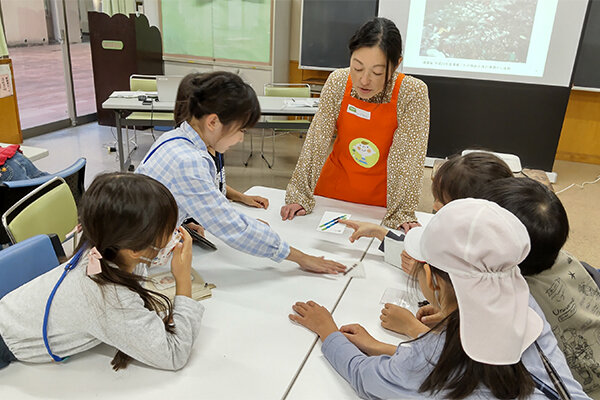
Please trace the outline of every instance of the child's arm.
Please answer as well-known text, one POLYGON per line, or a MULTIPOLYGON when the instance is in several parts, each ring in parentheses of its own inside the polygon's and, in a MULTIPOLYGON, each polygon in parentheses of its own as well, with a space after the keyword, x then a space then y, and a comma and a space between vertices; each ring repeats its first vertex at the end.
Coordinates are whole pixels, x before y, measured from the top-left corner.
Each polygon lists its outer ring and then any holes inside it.
POLYGON ((242 193, 234 189, 228 185, 226 185, 226 196, 229 200, 240 203, 245 204, 251 207, 268 209, 269 203, 268 199, 260 196, 250 196, 242 193))
POLYGON ((375 340, 359 325, 351 325, 342 327, 345 333, 337 331, 337 326, 328 310, 314 302, 310 301, 306 303, 298 302, 292 308, 298 314, 290 314, 289 318, 318 334, 323 342, 322 349, 325 356, 338 373, 347 380, 362 398, 404 398, 408 396, 415 397, 421 380, 414 379, 410 365, 406 372, 401 360, 410 360, 412 349, 407 346, 397 350, 394 346, 384 344, 375 340), (349 341, 348 336, 353 336, 359 346, 349 341), (385 354, 380 356, 367 356, 363 352, 374 354, 385 354), (400 357, 396 352, 402 351, 400 357))
POLYGON ((349 239, 352 243, 362 237, 374 237, 382 241, 383 241, 385 237, 389 230, 382 226, 372 223, 360 221, 352 220, 339 220, 338 222, 347 226, 354 230, 353 234, 351 235, 349 239))

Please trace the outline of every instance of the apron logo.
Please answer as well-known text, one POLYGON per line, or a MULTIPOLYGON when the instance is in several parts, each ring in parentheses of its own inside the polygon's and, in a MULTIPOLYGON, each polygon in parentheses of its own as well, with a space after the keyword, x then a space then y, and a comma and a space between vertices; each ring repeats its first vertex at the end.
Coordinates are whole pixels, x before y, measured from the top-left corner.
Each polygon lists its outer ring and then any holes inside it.
POLYGON ((349 149, 350 153, 357 164, 365 168, 370 168, 377 164, 380 155, 379 151, 377 147, 374 143, 367 139, 363 138, 358 138, 351 141, 349 145, 349 149))
POLYGON ((361 109, 349 104, 347 108, 347 112, 349 113, 357 116, 364 119, 370 120, 371 117, 371 113, 367 111, 361 109))

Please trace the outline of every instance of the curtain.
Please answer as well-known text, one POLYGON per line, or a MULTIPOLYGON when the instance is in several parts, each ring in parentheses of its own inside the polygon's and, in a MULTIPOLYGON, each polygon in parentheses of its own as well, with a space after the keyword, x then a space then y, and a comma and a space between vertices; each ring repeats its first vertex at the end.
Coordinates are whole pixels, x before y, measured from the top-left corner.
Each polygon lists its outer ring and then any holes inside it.
POLYGON ((0 19, 0 57, 9 56, 8 51, 3 28, 2 22, 0 19))

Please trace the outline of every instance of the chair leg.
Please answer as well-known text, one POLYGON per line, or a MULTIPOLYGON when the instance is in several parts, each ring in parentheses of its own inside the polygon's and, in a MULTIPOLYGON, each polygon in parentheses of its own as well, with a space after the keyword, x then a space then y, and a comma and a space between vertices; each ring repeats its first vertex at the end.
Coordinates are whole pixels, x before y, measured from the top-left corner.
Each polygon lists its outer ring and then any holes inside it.
POLYGON ((271 169, 274 163, 275 153, 275 132, 276 131, 272 130, 272 160, 270 164, 264 154, 265 131, 265 129, 264 128, 262 132, 261 151, 261 158, 266 162, 267 166, 271 169))
MULTIPOLYGON (((253 153, 253 142, 252 137, 253 139, 253 135, 252 133, 248 133, 248 135, 250 138, 250 152, 245 162, 244 161, 244 166, 247 167, 250 159, 252 157, 253 153)), ((246 152, 245 151, 245 139, 242 143, 242 153, 246 152)))

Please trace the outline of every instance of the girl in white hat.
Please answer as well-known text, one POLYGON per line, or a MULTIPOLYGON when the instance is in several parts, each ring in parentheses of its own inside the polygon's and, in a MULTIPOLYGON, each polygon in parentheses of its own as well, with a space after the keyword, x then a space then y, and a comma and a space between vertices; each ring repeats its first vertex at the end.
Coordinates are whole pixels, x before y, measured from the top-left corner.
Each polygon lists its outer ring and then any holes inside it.
POLYGON ((298 302, 292 307, 295 312, 290 318, 318 334, 323 342, 322 351, 332 365, 363 398, 403 398, 426 397, 449 398, 519 398, 588 399, 579 384, 574 379, 541 311, 529 294, 527 285, 517 266, 531 250, 527 229, 512 213, 487 200, 463 199, 450 202, 436 214, 426 228, 418 227, 410 230, 405 239, 405 247, 410 256, 421 262, 413 274, 427 300, 440 308, 445 318, 430 330, 407 311, 406 334, 415 338, 396 347, 375 340, 360 325, 352 324, 338 328, 329 312, 323 307, 313 302, 298 302))

